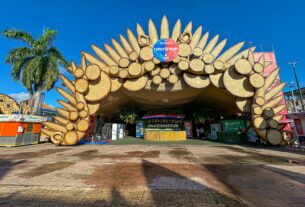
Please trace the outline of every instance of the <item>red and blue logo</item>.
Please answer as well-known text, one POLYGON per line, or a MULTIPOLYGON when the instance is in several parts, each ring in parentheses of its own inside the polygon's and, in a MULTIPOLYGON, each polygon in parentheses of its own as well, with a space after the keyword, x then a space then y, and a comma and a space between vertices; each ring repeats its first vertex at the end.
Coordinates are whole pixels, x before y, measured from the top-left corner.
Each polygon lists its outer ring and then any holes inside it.
POLYGON ((173 60, 177 57, 179 51, 179 47, 177 43, 171 39, 169 38, 162 38, 155 43, 153 47, 153 51, 154 55, 159 61, 164 62, 169 62, 173 60))

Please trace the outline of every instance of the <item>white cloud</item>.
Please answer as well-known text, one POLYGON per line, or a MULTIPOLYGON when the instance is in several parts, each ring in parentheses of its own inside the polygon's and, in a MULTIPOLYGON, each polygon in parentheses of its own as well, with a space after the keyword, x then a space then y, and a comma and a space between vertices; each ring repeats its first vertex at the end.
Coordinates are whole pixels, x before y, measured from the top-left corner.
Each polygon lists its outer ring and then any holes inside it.
POLYGON ((15 93, 7 94, 16 100, 18 102, 28 99, 29 99, 29 94, 24 92, 19 92, 21 93, 15 93))

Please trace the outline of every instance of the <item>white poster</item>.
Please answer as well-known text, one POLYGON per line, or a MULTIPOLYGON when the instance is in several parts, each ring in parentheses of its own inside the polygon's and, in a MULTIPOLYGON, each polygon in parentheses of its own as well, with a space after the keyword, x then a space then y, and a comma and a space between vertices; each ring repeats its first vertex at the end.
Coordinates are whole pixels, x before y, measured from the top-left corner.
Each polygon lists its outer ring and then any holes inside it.
POLYGON ((118 138, 118 124, 114 123, 112 125, 112 140, 117 140, 118 138))
POLYGON ((118 131, 118 138, 120 139, 124 139, 124 124, 119 124, 118 131))
POLYGON ((217 138, 217 132, 220 132, 221 130, 221 125, 217 123, 213 123, 215 124, 210 124, 211 132, 211 137, 209 138, 214 139, 216 140, 217 138))

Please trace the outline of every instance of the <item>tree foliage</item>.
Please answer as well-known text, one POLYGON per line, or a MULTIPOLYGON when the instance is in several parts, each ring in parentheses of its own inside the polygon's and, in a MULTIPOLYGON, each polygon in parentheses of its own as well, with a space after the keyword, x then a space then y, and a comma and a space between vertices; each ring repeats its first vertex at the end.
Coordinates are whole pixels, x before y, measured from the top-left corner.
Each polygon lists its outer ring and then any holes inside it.
POLYGON ((29 92, 32 96, 35 92, 45 90, 47 91, 53 88, 55 84, 58 79, 60 66, 67 67, 68 63, 56 47, 53 46, 53 45, 57 32, 56 30, 45 29, 40 37, 36 39, 26 32, 14 29, 8 29, 3 32, 3 34, 6 38, 11 39, 18 40, 23 42, 27 45, 21 47, 17 47, 11 50, 8 54, 6 58, 5 62, 11 65, 12 67, 11 75, 15 81, 21 81, 22 84, 29 92))

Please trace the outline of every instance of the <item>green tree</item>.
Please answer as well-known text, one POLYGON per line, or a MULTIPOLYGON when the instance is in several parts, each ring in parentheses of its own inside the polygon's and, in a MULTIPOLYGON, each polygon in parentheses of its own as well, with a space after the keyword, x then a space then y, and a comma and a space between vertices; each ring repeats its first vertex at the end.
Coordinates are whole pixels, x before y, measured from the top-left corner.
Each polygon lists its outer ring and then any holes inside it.
POLYGON ((27 32, 14 29, 8 29, 3 32, 3 35, 7 38, 21 41, 25 43, 25 46, 12 49, 8 54, 5 61, 6 63, 11 65, 12 67, 11 75, 15 81, 20 81, 22 85, 26 88, 29 94, 31 105, 33 109, 33 113, 37 114, 42 91, 47 91, 53 88, 59 76, 59 67, 62 66, 67 67, 68 63, 56 47, 53 46, 53 45, 57 32, 56 30, 45 29, 40 37, 36 39, 27 32))

